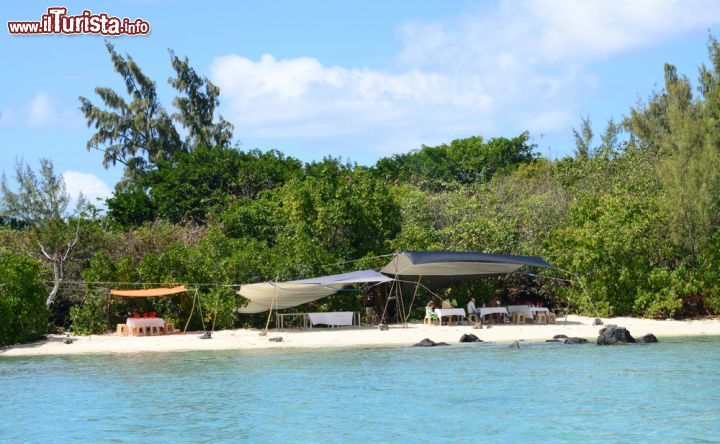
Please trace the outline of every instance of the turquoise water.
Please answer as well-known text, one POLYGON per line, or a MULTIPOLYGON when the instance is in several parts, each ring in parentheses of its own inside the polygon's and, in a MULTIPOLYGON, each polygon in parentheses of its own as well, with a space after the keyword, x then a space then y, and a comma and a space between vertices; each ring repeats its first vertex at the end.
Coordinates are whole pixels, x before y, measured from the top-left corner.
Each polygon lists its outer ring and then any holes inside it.
POLYGON ((651 442, 720 441, 720 338, 667 339, 658 344, 611 347, 590 345, 528 344, 515 351, 504 345, 463 344, 449 347, 267 352, 199 352, 123 355, 17 358, 0 358, 0 440, 37 442, 96 441, 228 442, 245 440, 256 442, 404 442, 408 441, 523 442, 651 442))

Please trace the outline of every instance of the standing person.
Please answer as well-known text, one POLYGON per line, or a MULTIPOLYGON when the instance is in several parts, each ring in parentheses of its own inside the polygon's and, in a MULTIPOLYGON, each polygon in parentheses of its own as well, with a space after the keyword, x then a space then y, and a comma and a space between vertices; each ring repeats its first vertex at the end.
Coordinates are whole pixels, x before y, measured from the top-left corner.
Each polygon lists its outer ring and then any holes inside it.
POLYGON ((467 309, 466 310, 468 315, 473 314, 479 315, 479 312, 476 307, 475 303, 475 299, 476 298, 472 297, 471 298, 467 305, 467 309))

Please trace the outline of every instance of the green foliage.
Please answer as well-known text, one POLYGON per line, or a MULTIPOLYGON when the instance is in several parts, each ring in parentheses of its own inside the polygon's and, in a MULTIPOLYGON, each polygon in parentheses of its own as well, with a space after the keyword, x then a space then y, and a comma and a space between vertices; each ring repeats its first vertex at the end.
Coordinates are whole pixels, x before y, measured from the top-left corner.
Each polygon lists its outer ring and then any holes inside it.
POLYGON ((70 317, 72 321, 71 328, 74 334, 80 335, 101 334, 105 333, 111 329, 107 321, 108 297, 95 293, 91 293, 85 296, 84 300, 81 304, 71 307, 70 312, 70 317))
MULTIPOLYGON (((232 127, 217 114, 219 89, 171 52, 177 112, 169 116, 158 102, 155 85, 129 57, 122 57, 107 45, 115 67, 126 83, 127 99, 107 88, 98 88, 103 109, 81 98, 88 123, 97 129, 87 147, 105 150, 105 164, 126 163, 125 177, 108 203, 108 217, 79 221, 84 235, 68 273, 82 276, 88 287, 83 302, 71 310, 75 332, 103 332, 135 311, 155 311, 178 326, 222 328, 258 323, 262 317, 238 316, 235 309, 243 303, 232 284, 301 278, 382 265, 386 260, 376 256, 400 250, 453 249, 542 256, 555 265, 580 277, 576 285, 518 277, 500 278, 438 290, 463 305, 474 295, 480 304, 498 296, 504 303, 533 298, 586 314, 647 316, 658 318, 720 314, 720 81, 720 44, 712 37, 709 44, 710 65, 701 67, 697 89, 671 65, 666 66, 663 88, 635 107, 619 126, 611 118, 595 145, 589 116, 576 131, 576 156, 555 160, 537 158, 527 132, 511 139, 471 137, 382 159, 370 168, 331 158, 306 164, 275 151, 242 151, 231 146, 232 127), (94 281, 162 284, 195 283, 190 294, 140 300, 113 298, 109 306, 94 281), (195 290, 200 302, 190 317, 195 290)), ((0 234, 2 244, 34 255, 38 238, 61 248, 73 237, 63 209, 34 204, 26 206, 44 217, 30 217, 30 210, 7 212, 8 208, 21 209, 20 198, 6 187, 0 234)), ((360 309, 364 296, 349 292, 306 305, 311 310, 360 309)), ((46 182, 22 168, 27 197, 52 195, 63 198, 61 182, 46 182)), ((430 294, 420 289, 415 302, 418 316, 430 294)), ((555 277, 570 277, 565 271, 545 271, 555 277)))
POLYGON ((151 221, 155 219, 158 211, 153 201, 145 189, 145 188, 133 182, 118 184, 112 197, 106 199, 107 209, 107 215, 113 223, 123 228, 129 228, 141 225, 146 222, 151 221))
POLYGON ((31 341, 39 338, 48 331, 50 314, 45 305, 46 289, 42 280, 47 277, 40 262, 23 255, 11 252, 0 247, 0 345, 7 345, 31 341))
POLYGON ((103 103, 104 108, 96 106, 88 98, 80 97, 81 110, 85 116, 89 127, 94 127, 96 131, 87 143, 87 150, 97 150, 103 152, 103 165, 106 167, 120 163, 126 167, 126 173, 131 176, 139 175, 156 162, 172 157, 176 153, 186 149, 183 145, 170 117, 159 101, 155 82, 146 76, 130 56, 123 57, 116 52, 112 44, 105 42, 115 70, 123 78, 127 94, 130 98, 129 102, 111 88, 98 87, 94 90, 103 103))
POLYGON ((512 139, 498 138, 485 142, 481 136, 454 140, 450 144, 433 147, 424 146, 420 149, 404 154, 399 154, 379 160, 374 168, 375 173, 385 180, 415 184, 422 188, 436 191, 446 189, 456 184, 468 184, 488 181, 496 174, 508 173, 520 164, 532 161, 536 157, 533 153, 535 146, 529 143, 529 133, 524 133, 512 139))
POLYGON ((176 73, 176 77, 169 80, 170 84, 183 95, 175 98, 173 103, 179 111, 171 116, 189 131, 185 144, 194 149, 201 147, 224 147, 230 145, 233 126, 220 116, 217 123, 213 123, 216 108, 219 104, 219 88, 206 78, 201 78, 193 68, 189 66, 188 58, 180 59, 170 49, 171 64, 176 73))

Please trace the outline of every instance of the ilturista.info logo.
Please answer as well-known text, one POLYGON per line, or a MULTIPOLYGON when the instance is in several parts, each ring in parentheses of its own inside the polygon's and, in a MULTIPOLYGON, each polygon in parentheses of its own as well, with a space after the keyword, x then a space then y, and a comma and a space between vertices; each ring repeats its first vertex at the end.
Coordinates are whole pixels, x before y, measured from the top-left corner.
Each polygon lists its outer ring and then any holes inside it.
POLYGON ((84 10, 78 15, 68 15, 67 7, 49 7, 46 12, 36 21, 7 21, 8 33, 15 35, 46 35, 50 34, 65 35, 90 34, 107 36, 134 35, 148 35, 150 31, 150 23, 141 18, 132 19, 111 16, 105 13, 93 13, 89 10, 84 10))

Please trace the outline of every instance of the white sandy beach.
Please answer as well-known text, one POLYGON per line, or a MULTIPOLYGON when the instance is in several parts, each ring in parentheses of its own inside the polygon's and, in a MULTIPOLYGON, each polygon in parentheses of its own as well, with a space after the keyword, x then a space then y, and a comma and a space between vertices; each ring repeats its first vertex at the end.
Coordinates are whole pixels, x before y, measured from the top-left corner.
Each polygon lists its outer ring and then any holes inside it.
MULTIPOLYGON (((494 325, 490 328, 476 329, 471 326, 428 326, 421 324, 410 324, 408 328, 393 326, 385 331, 370 327, 329 329, 319 328, 300 330, 269 331, 267 336, 260 336, 260 330, 246 329, 216 331, 210 340, 200 340, 200 332, 148 337, 126 337, 113 334, 73 337, 74 343, 64 344, 65 336, 53 335, 42 341, 0 349, 0 358, 14 356, 88 354, 219 350, 242 350, 265 349, 393 346, 409 346, 427 337, 437 342, 457 343, 462 334, 473 333, 486 342, 508 343, 518 340, 542 342, 558 334, 595 340, 601 327, 592 325, 593 318, 569 315, 567 323, 561 317, 556 324, 546 325, 494 325), (281 336, 283 342, 271 342, 269 338, 281 336)), ((681 336, 720 336, 720 320, 655 320, 631 318, 604 318, 605 325, 614 324, 626 327, 635 338, 651 332, 662 341, 662 337, 681 336)))

